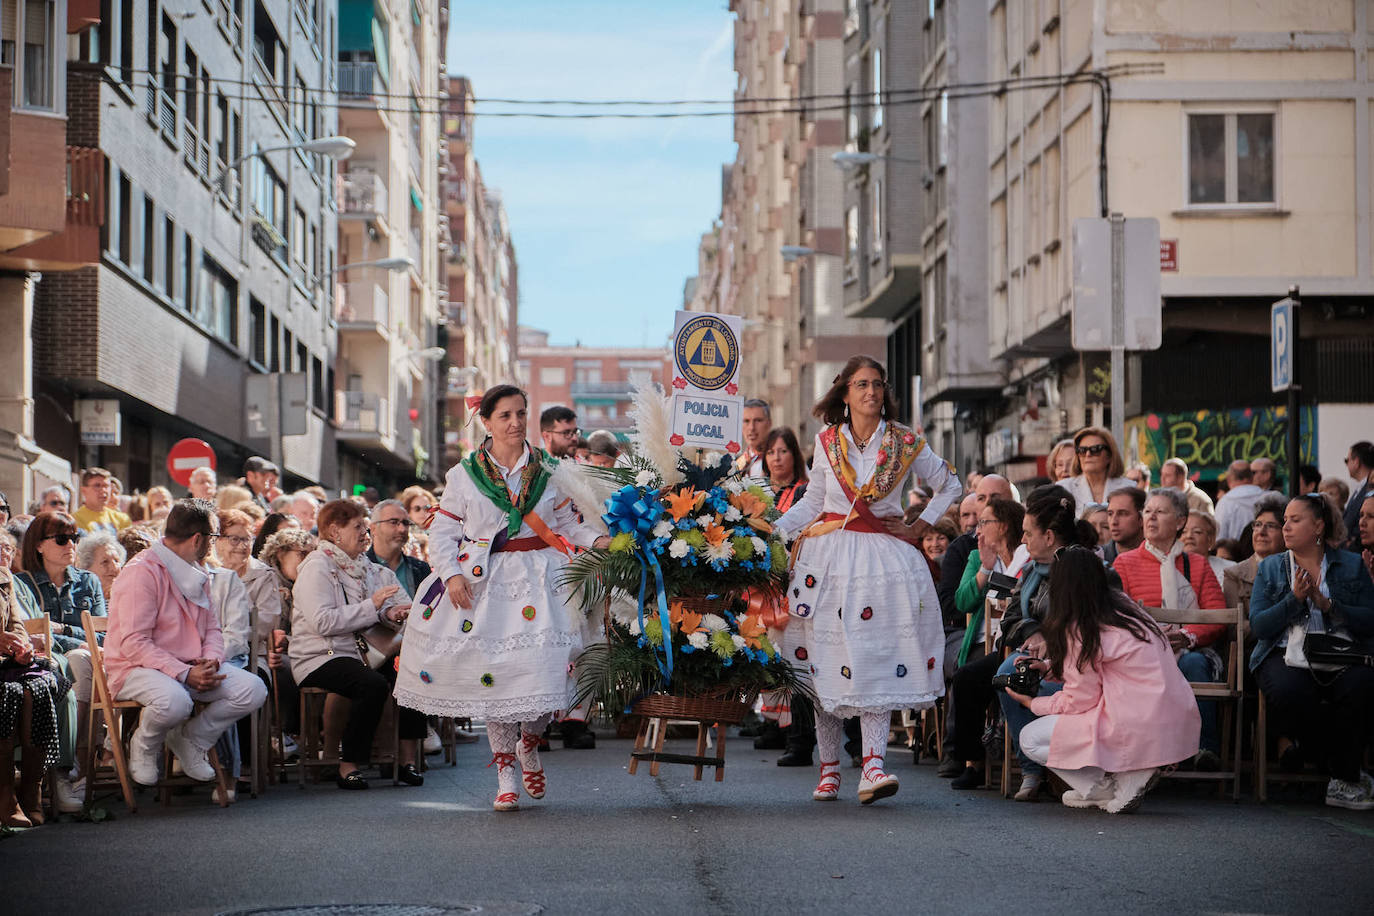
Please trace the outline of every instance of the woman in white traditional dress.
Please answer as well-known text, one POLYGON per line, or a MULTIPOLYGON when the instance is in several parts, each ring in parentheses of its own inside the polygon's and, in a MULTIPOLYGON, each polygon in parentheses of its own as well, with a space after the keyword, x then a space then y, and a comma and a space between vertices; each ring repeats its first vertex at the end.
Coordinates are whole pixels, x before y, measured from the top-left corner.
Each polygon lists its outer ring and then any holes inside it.
POLYGON ((399 704, 437 716, 485 718, 498 778, 495 811, 516 811, 521 781, 531 798, 543 798, 546 780, 537 753, 540 736, 553 713, 573 705, 572 663, 583 647, 581 610, 557 581, 565 566, 569 542, 580 547, 606 546, 610 540, 582 523, 569 497, 558 492, 545 465, 546 454, 526 443, 527 398, 518 387, 503 384, 486 392, 477 411, 489 435, 482 446, 449 471, 442 500, 429 533, 433 574, 420 585, 404 639, 395 694, 399 704))
POLYGON ((828 425, 816 438, 811 482, 805 494, 776 524, 787 538, 802 536, 787 594, 792 621, 785 633, 784 654, 810 674, 818 702, 816 726, 821 772, 813 797, 818 801, 838 798, 843 718, 858 715, 862 725, 863 767, 857 796, 864 805, 897 792, 897 778, 883 770, 891 710, 929 708, 943 692, 943 629, 940 608, 928 566, 917 545, 962 491, 954 469, 932 452, 920 435, 894 421, 895 405, 882 364, 864 355, 851 358, 812 413, 828 425), (913 473, 936 493, 913 526, 902 525, 904 492, 913 473))

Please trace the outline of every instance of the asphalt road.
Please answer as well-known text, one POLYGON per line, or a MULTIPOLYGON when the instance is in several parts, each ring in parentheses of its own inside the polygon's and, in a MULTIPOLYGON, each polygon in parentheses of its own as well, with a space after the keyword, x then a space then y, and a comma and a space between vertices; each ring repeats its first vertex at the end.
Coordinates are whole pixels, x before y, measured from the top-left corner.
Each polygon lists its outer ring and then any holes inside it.
POLYGON ((903 786, 895 797, 864 808, 856 802, 857 770, 845 770, 840 802, 822 804, 809 800, 817 773, 775 767, 776 752, 755 752, 747 739, 730 740, 726 781, 694 783, 689 768, 665 765, 659 778, 625 773, 630 742, 603 739, 597 750, 547 753, 549 796, 510 815, 490 811, 495 785, 484 744, 459 747, 459 766, 431 769, 422 788, 395 788, 378 780, 367 793, 340 792, 331 785, 273 787, 265 796, 219 810, 201 789, 163 809, 150 794, 133 816, 111 801, 112 822, 55 824, 0 840, 0 913, 223 913, 256 908, 357 903, 480 905, 486 913, 693 914, 928 912, 948 913, 1368 913, 1374 896, 1374 812, 1356 814, 1302 801, 1237 805, 1175 783, 1155 792, 1136 815, 1114 816, 1049 804, 1015 804, 989 792, 956 792, 927 765, 914 767, 905 751, 890 758, 903 786))

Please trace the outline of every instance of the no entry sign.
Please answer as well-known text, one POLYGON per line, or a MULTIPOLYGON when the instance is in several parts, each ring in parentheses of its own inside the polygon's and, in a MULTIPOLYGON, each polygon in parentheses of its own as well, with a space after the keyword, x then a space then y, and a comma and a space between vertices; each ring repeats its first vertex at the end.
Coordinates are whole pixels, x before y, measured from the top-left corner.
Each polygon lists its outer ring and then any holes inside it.
POLYGON ((169 475, 175 482, 184 487, 189 486, 190 475, 195 469, 203 466, 213 469, 217 467, 216 456, 209 444, 201 439, 187 438, 177 442, 168 453, 167 468, 169 475))

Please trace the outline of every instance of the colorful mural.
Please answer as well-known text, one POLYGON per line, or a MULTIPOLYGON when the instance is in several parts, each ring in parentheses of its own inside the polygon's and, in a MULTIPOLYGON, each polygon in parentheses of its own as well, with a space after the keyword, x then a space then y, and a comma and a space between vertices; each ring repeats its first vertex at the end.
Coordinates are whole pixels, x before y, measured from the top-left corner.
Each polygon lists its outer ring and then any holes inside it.
MULTIPOLYGON (((1153 469, 1156 482, 1162 462, 1170 457, 1179 457, 1187 463, 1190 477, 1195 480, 1217 480, 1232 461, 1268 458, 1277 462, 1280 478, 1287 474, 1286 440, 1289 423, 1285 406, 1217 411, 1201 410, 1190 413, 1148 414, 1130 419, 1126 423, 1126 452, 1129 460, 1142 460, 1153 469)), ((1300 411, 1300 446, 1303 463, 1315 463, 1317 436, 1317 416, 1315 407, 1305 406, 1300 411)))

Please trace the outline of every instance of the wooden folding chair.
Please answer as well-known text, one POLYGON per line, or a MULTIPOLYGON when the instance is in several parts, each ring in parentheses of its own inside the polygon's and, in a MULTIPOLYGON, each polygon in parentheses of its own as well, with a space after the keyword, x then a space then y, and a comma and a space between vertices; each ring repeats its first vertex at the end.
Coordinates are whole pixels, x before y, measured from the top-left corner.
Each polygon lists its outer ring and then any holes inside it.
POLYGON ((1221 625, 1226 627, 1226 632, 1220 641, 1212 646, 1224 660, 1223 681, 1202 683, 1189 682, 1194 694, 1199 700, 1210 700, 1223 704, 1224 710, 1219 731, 1222 738, 1222 759, 1227 768, 1215 773, 1176 770, 1162 774, 1171 778, 1218 782, 1219 792, 1224 792, 1224 782, 1232 782, 1232 800, 1239 800, 1242 765, 1242 742, 1244 726, 1244 673, 1246 669, 1244 653, 1245 614, 1240 607, 1222 609, 1181 609, 1147 608, 1147 612, 1160 624, 1189 625, 1221 625))
POLYGON ((1257 712, 1255 729, 1253 734, 1252 749, 1255 758, 1254 779, 1255 798, 1261 802, 1268 802, 1268 786, 1270 782, 1286 783, 1326 783, 1329 777, 1324 774, 1306 771, 1296 773, 1282 772, 1270 773, 1268 755, 1267 714, 1267 702, 1262 691, 1258 691, 1257 712))
MULTIPOLYGON (((25 619, 23 623, 35 655, 52 658, 53 635, 51 618, 45 615, 37 618, 25 619)), ((52 805, 51 812, 54 817, 56 813, 56 790, 57 768, 53 768, 48 771, 46 780, 48 797, 52 805)))
POLYGON ((83 610, 82 623, 91 657, 93 686, 87 724, 88 746, 84 770, 86 781, 85 806, 89 808, 99 776, 97 766, 99 739, 98 721, 103 723, 110 734, 115 776, 125 803, 132 814, 137 810, 126 752, 125 712, 142 708, 136 701, 113 699, 104 668, 103 650, 98 637, 108 631, 108 617, 93 617, 83 610))
MULTIPOLYGON (((313 781, 318 782, 320 769, 336 767, 342 762, 339 737, 351 703, 347 698, 318 687, 300 687, 300 737, 297 767, 299 788, 304 788, 306 773, 312 773, 313 781)), ((381 764, 392 763, 392 785, 399 785, 399 712, 393 697, 389 696, 376 735, 390 738, 390 747, 384 742, 378 747, 375 743, 371 762, 381 764)))

